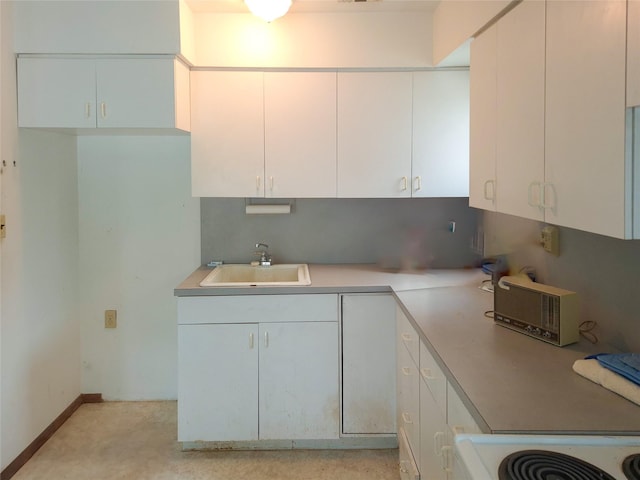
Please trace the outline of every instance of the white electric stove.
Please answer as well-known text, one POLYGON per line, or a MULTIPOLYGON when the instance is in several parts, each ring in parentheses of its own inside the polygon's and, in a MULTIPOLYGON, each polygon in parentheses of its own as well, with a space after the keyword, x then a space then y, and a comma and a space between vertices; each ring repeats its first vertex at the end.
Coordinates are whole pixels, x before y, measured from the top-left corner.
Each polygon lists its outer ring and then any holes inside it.
POLYGON ((537 435, 498 435, 462 434, 455 437, 453 471, 452 480, 584 480, 640 480, 640 436, 593 436, 537 435))

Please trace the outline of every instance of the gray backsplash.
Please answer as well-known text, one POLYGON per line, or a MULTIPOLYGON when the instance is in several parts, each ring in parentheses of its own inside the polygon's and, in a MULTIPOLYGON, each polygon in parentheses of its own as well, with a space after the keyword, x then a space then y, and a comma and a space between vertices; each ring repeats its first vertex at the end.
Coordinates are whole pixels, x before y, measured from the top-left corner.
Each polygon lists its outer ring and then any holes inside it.
POLYGON ((544 223, 491 212, 484 212, 482 221, 484 226, 486 255, 507 254, 513 273, 526 266, 535 268, 539 282, 578 292, 580 306, 580 321, 594 321, 599 324, 595 331, 603 345, 603 351, 607 350, 606 343, 624 351, 640 351, 640 283, 638 278, 640 270, 640 240, 621 240, 559 226, 560 255, 556 257, 544 251, 539 243, 539 235, 544 223))
POLYGON ((201 198, 202 263, 206 264, 212 260, 222 260, 227 263, 245 263, 254 259, 255 242, 263 242, 269 245, 275 263, 378 263, 386 267, 397 268, 401 267, 458 268, 477 265, 480 256, 472 249, 479 213, 468 207, 468 198, 384 199, 292 199, 292 213, 281 215, 245 215, 246 199, 224 198, 201 198), (456 221, 455 233, 449 231, 449 221, 456 221))

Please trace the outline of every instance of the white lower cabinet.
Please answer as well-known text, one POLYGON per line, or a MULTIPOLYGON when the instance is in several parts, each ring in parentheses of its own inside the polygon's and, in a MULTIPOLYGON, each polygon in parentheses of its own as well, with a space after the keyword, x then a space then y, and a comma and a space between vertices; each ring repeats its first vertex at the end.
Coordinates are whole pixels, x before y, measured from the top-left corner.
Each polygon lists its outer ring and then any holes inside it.
POLYGON ((400 343, 398 346, 398 418, 397 417, 398 427, 403 429, 406 433, 410 447, 415 457, 419 449, 420 435, 419 425, 420 419, 420 382, 419 378, 418 367, 412 359, 407 349, 400 343))
POLYGON ((400 428, 398 433, 399 449, 399 468, 401 480, 420 480, 420 472, 410 448, 408 439, 403 428, 400 428))
POLYGON ((258 334, 258 324, 201 324, 199 325, 179 325, 178 330, 179 362, 178 367, 179 386, 178 391, 178 441, 217 440, 223 441, 240 440, 258 440, 258 350, 255 344, 258 334))
POLYGON ((260 325, 259 370, 259 439, 328 439, 339 438, 338 350, 338 322, 300 322, 298 323, 272 323, 260 325))
POLYGON ((460 397, 451 384, 447 384, 447 420, 449 427, 454 435, 464 433, 469 434, 482 433, 482 431, 467 408, 462 401, 460 397))
POLYGON ((397 308, 398 388, 398 440, 400 448, 400 478, 405 479, 444 480, 452 478, 453 458, 453 440, 455 435, 461 433, 481 433, 481 430, 426 345, 402 310, 397 308), (415 464, 417 471, 412 470, 415 464))
POLYGON ((420 450, 419 465, 423 479, 446 479, 448 469, 450 437, 447 421, 447 380, 444 374, 427 348, 425 342, 420 341, 420 438, 420 450))
POLYGON ((439 479, 443 480, 447 478, 446 472, 444 468, 443 449, 448 443, 448 429, 446 421, 446 414, 441 411, 435 401, 424 380, 420 382, 420 438, 419 467, 422 478, 432 480, 439 479))
POLYGON ((341 296, 342 326, 342 433, 349 435, 391 435, 396 433, 396 373, 395 314, 396 302, 390 294, 346 294, 341 296))
POLYGON ((207 442, 318 439, 326 440, 339 438, 339 344, 337 295, 301 295, 289 296, 181 297, 178 302, 178 379, 178 440, 182 442, 207 442))
POLYGON ((420 443, 420 399, 419 358, 419 344, 418 335, 401 309, 398 306, 396 315, 397 327, 397 411, 398 439, 400 450, 400 464, 401 478, 419 479, 420 475, 418 469, 414 475, 412 466, 419 464, 415 459, 419 457, 420 443))

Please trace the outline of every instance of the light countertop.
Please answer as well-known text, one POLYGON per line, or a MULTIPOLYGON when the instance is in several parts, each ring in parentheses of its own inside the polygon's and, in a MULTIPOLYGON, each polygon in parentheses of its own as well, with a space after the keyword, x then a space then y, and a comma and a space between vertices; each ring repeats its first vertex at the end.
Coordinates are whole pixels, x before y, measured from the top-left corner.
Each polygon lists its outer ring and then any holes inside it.
POLYGON ((175 296, 322 293, 361 293, 392 292, 420 335, 422 340, 445 372, 476 421, 486 433, 541 433, 640 435, 640 407, 573 372, 572 365, 574 361, 592 353, 611 351, 602 345, 593 345, 584 339, 573 345, 558 347, 497 325, 483 313, 493 309, 493 295, 477 288, 488 277, 478 270, 431 270, 419 272, 391 272, 372 265, 309 265, 312 282, 311 286, 210 288, 199 287, 199 282, 210 272, 210 268, 199 268, 175 289, 175 296))
POLYGON ((476 284, 487 277, 477 269, 426 270, 412 272, 385 270, 375 265, 328 265, 310 264, 309 268, 312 284, 307 286, 227 287, 200 287, 199 284, 212 269, 208 267, 199 267, 173 291, 176 296, 245 295, 336 293, 367 293, 401 291, 468 284, 476 284))

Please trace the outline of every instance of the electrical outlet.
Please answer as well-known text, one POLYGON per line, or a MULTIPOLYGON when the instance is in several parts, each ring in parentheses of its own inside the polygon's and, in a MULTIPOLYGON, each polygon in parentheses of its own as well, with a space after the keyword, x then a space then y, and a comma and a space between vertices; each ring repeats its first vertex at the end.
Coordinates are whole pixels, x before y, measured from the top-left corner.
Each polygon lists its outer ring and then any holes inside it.
POLYGON ((552 255, 559 256, 559 235, 557 227, 551 226, 545 226, 541 231, 541 243, 545 251, 551 253, 552 255))
POLYGON ((104 321, 105 325, 105 328, 116 328, 117 326, 117 310, 105 310, 105 317, 104 321))

